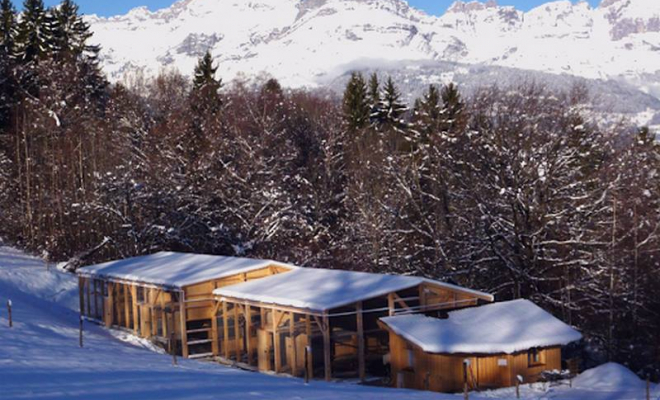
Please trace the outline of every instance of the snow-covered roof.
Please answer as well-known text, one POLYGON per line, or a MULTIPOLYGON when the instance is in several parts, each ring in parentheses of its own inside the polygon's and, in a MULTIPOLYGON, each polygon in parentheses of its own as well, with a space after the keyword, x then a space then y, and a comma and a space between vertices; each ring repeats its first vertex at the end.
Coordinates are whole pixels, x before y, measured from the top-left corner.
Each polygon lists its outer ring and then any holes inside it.
POLYGON ((447 320, 418 315, 406 315, 380 318, 393 332, 418 346, 427 353, 441 353, 494 354, 505 353, 509 354, 537 347, 563 345, 582 339, 580 333, 528 300, 515 300, 450 312, 447 320))
POLYGON ((215 296, 237 298, 264 303, 308 309, 316 311, 324 311, 384 295, 389 293, 412 288, 426 282, 446 286, 451 289, 465 291, 486 299, 493 298, 490 295, 452 285, 416 277, 379 274, 339 270, 300 268, 285 274, 270 276, 262 279, 216 289, 213 293, 215 296))
POLYGON ((292 269, 297 267, 270 260, 194 254, 169 252, 160 252, 151 255, 141 256, 85 267, 78 270, 79 275, 109 278, 146 283, 161 286, 180 288, 191 285, 263 268, 273 265, 284 266, 292 269))

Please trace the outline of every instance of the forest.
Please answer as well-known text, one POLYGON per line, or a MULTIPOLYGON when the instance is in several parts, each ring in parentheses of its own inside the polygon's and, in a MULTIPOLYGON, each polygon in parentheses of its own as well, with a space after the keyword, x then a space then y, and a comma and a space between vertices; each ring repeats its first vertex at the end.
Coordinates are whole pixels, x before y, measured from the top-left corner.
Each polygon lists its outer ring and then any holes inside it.
POLYGON ((90 44, 93 35, 72 0, 48 10, 41 0, 25 0, 20 17, 9 0, 0 0, 0 238, 52 260, 69 260, 69 267, 164 250, 268 258, 306 266, 426 276, 492 292, 499 299, 530 298, 586 334, 581 353, 586 360, 624 362, 640 375, 660 376, 660 236, 660 146, 648 128, 594 122, 589 111, 589 92, 582 87, 559 93, 529 81, 512 87, 487 86, 467 96, 456 85, 430 86, 423 97, 407 105, 395 82, 385 75, 352 73, 343 95, 323 90, 284 89, 275 78, 225 82, 210 53, 201 58, 190 79, 178 72, 165 72, 153 80, 136 79, 130 84, 109 83, 98 65, 103 50, 90 44))

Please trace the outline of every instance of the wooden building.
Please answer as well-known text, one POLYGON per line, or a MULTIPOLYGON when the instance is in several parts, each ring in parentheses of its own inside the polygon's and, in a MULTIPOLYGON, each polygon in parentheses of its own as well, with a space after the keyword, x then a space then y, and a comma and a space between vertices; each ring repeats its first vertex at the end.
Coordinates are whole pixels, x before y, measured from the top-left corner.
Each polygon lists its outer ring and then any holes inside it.
POLYGON ((79 269, 80 310, 83 316, 112 327, 130 330, 140 337, 149 338, 166 346, 177 346, 174 350, 185 357, 206 357, 212 354, 212 317, 215 305, 212 292, 218 288, 259 279, 289 271, 297 268, 277 261, 165 252, 115 261, 79 269))
POLYGON ((527 300, 516 300, 477 307, 451 312, 443 319, 420 315, 395 316, 382 318, 380 324, 389 331, 391 372, 393 384, 397 387, 446 392, 462 391, 466 383, 469 390, 488 389, 515 385, 519 375, 525 383, 537 381, 541 372, 548 370, 560 370, 562 366, 561 346, 581 339, 581 334, 527 300))
POLYGON ((216 316, 213 327, 214 355, 263 371, 283 372, 298 376, 305 375, 329 380, 333 378, 364 378, 367 374, 379 376, 385 374, 382 358, 390 352, 388 334, 378 323, 379 318, 403 313, 440 312, 494 301, 491 295, 449 284, 421 278, 334 270, 300 268, 289 272, 255 281, 219 288, 214 291, 216 302, 216 316))

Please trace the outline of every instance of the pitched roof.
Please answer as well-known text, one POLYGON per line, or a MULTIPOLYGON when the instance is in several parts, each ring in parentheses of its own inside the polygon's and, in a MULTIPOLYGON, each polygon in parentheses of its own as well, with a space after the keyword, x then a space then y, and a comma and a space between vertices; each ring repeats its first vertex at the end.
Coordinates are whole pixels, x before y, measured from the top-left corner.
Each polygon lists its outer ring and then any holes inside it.
POLYGON ((509 354, 537 347, 563 345, 582 339, 580 333, 528 300, 515 300, 450 312, 447 320, 418 315, 405 315, 380 318, 392 331, 429 353, 441 353, 494 354, 505 353, 509 354))
POLYGON ((78 274, 82 276, 91 276, 132 281, 175 288, 180 288, 191 285, 263 268, 272 265, 285 266, 292 269, 297 267, 275 261, 232 257, 169 252, 160 252, 151 255, 141 256, 85 267, 78 270, 78 274))
POLYGON ((237 298, 264 303, 308 309, 316 311, 325 311, 390 293, 415 287, 422 283, 431 283, 471 293, 487 299, 493 299, 490 295, 452 285, 417 277, 378 274, 340 270, 300 268, 287 273, 271 276, 261 279, 217 289, 213 292, 215 296, 237 298))

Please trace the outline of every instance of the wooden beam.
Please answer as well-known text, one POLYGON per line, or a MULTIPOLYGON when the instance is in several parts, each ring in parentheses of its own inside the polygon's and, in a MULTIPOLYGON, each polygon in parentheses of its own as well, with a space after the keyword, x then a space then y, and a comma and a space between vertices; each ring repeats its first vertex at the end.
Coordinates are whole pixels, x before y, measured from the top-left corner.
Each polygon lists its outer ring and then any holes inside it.
POLYGON ((234 303, 233 313, 234 323, 234 346, 236 361, 239 362, 241 361, 241 348, 240 335, 239 312, 239 304, 234 303))
POLYGON ((223 347, 225 358, 229 360, 229 334, 228 319, 227 302, 223 300, 222 304, 223 316, 223 347))
POLYGON ((289 333, 292 345, 292 360, 290 360, 291 369, 293 376, 297 376, 298 369, 297 360, 297 349, 295 337, 295 315, 293 312, 289 312, 289 333))
POLYGON ((275 372, 280 372, 282 364, 281 359, 281 355, 280 336, 277 330, 279 323, 280 319, 278 317, 277 311, 274 307, 272 310, 272 321, 274 352, 275 368, 275 372))
POLYGON ((124 298, 124 302, 125 324, 125 328, 130 329, 131 322, 130 313, 131 311, 129 303, 130 296, 129 295, 129 289, 127 285, 123 285, 124 298))
POLYGON ((87 309, 87 315, 90 316, 91 316, 91 299, 90 293, 91 287, 90 282, 90 278, 88 278, 84 281, 86 281, 86 295, 87 305, 86 303, 87 309))
POLYGON ((187 323, 185 299, 185 292, 180 292, 179 298, 180 316, 181 332, 182 354, 183 358, 188 358, 189 354, 187 339, 187 323))
POLYGON ((395 306, 394 297, 394 293, 390 293, 387 298, 388 300, 388 302, 389 316, 393 316, 395 312, 395 306))
POLYGON ((252 353, 253 351, 251 343, 251 334, 252 312, 250 304, 244 304, 245 328, 245 336, 247 352, 247 364, 252 366, 252 359, 253 355, 252 353))
MULTIPOLYGON (((419 296, 420 306, 424 307, 425 306, 427 305, 426 292, 426 287, 424 283, 421 283, 419 287, 419 296)), ((423 307, 422 310, 424 309, 423 307)))
POLYGON ((164 291, 161 292, 160 301, 160 314, 162 330, 162 336, 163 338, 167 338, 169 337, 168 333, 167 320, 167 316, 165 310, 165 295, 164 291))
POLYGON ((410 308, 407 304, 397 293, 393 293, 394 298, 397 303, 398 303, 404 308, 408 310, 410 310, 410 308))
POLYGON ((79 277, 79 311, 81 316, 85 316, 85 308, 84 291, 85 278, 81 277, 79 277))
POLYGON ((365 371, 365 343, 363 321, 363 306, 362 302, 358 302, 356 306, 357 318, 357 322, 358 350, 358 374, 361 381, 364 382, 366 374, 365 371))
POLYGON ((212 328, 211 332, 212 348, 212 353, 214 357, 219 356, 219 335, 218 328, 217 313, 221 303, 220 302, 216 302, 213 308, 211 315, 212 328))
POLYGON ((137 286, 133 285, 131 287, 132 304, 133 310, 133 319, 134 333, 138 336, 140 331, 139 324, 139 314, 138 316, 139 311, 138 307, 137 290, 137 286))
POLYGON ((108 295, 105 308, 105 323, 106 327, 111 327, 113 322, 114 306, 114 285, 112 282, 108 282, 108 295))
POLYGON ((323 327, 322 334, 323 332, 324 350, 324 364, 325 380, 330 381, 332 377, 331 354, 331 346, 330 329, 329 318, 327 314, 323 316, 323 327))

